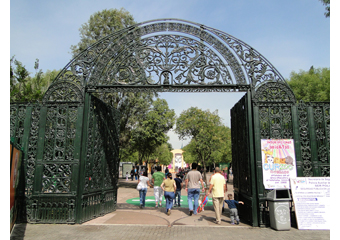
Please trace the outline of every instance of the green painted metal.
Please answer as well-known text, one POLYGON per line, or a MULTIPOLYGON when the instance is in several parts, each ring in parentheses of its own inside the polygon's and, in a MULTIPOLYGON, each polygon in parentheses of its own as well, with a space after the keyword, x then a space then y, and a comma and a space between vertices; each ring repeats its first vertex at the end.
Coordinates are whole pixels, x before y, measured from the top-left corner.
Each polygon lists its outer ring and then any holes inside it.
POLYGON ((253 199, 252 204, 252 217, 253 215, 252 221, 252 225, 255 226, 259 226, 259 218, 260 212, 258 206, 258 202, 256 188, 256 174, 255 165, 254 146, 254 136, 253 115, 253 109, 251 95, 252 97, 252 92, 248 89, 246 107, 247 126, 249 130, 248 132, 249 146, 249 151, 250 173, 250 178, 252 182, 251 186, 252 198, 253 199))
POLYGON ((262 178, 261 139, 294 139, 296 154, 298 176, 330 176, 330 103, 297 103, 293 93, 283 78, 270 62, 254 49, 237 38, 215 29, 191 22, 175 19, 163 19, 141 23, 114 33, 100 40, 71 60, 56 78, 46 92, 42 103, 34 104, 11 104, 10 129, 11 139, 23 149, 25 197, 22 198, 22 213, 27 222, 44 223, 81 223, 115 210, 117 197, 117 183, 119 175, 119 150, 118 146, 120 114, 106 103, 108 98, 107 93, 126 91, 138 92, 142 91, 171 92, 224 92, 237 91, 246 93, 231 111, 231 119, 233 167, 235 198, 245 202, 244 208, 240 209, 240 217, 252 226, 265 226, 269 223, 266 197, 268 190, 264 189, 262 178), (100 100, 90 93, 100 93, 100 100))
POLYGON ((79 188, 77 199, 77 217, 76 222, 81 223, 115 210, 116 206, 118 176, 119 162, 118 136, 119 122, 119 113, 105 104, 105 103, 86 92, 85 97, 83 131, 83 137, 81 155, 82 162, 80 167, 79 180, 78 184, 79 188))
POLYGON ((239 208, 239 214, 243 221, 253 226, 258 226, 258 217, 256 193, 256 181, 253 158, 252 124, 252 119, 249 115, 252 111, 250 92, 249 92, 239 100, 231 110, 231 123, 232 145, 232 162, 235 199, 242 201, 245 203, 242 208, 239 208))

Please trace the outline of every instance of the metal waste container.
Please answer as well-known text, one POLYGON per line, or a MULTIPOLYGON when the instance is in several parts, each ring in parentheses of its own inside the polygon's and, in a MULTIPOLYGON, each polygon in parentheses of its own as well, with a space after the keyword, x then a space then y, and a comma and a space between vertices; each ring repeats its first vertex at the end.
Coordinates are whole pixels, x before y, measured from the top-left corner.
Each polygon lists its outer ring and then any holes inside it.
POLYGON ((289 189, 275 189, 273 190, 267 194, 267 199, 269 207, 269 211, 270 223, 271 228, 278 230, 290 230, 291 226, 290 213, 290 208, 289 203, 292 199, 290 194, 289 189))

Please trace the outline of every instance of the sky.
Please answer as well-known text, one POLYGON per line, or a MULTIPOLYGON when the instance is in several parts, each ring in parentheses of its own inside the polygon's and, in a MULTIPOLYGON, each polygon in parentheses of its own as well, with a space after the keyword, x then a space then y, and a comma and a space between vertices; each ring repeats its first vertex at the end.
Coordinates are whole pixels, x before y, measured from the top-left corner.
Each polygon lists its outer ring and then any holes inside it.
MULTIPOLYGON (((39 59, 39 66, 43 71, 63 68, 71 60, 70 47, 77 44, 80 40, 79 31, 80 26, 87 22, 93 13, 106 9, 123 8, 131 13, 137 23, 155 19, 170 18, 177 18, 194 22, 223 31, 243 41, 261 53, 281 74, 287 80, 292 71, 308 70, 312 65, 316 68, 321 67, 330 67, 330 46, 331 42, 330 19, 324 16, 325 8, 319 0, 223 0, 174 0, 170 1, 156 0, 62 0, 55 1, 36 0, 12 0, 8 3, 9 21, 10 49, 4 47, 7 52, 25 65, 28 70, 34 74, 34 60, 39 59)), ((245 93, 161 93, 160 97, 166 99, 170 108, 175 110, 177 117, 184 110, 194 107, 212 111, 217 110, 225 125, 230 127, 230 110, 245 93)), ((176 149, 186 145, 189 140, 180 141, 172 130, 168 134, 173 148, 176 149)), ((5 61, 9 61, 6 56, 5 61)))

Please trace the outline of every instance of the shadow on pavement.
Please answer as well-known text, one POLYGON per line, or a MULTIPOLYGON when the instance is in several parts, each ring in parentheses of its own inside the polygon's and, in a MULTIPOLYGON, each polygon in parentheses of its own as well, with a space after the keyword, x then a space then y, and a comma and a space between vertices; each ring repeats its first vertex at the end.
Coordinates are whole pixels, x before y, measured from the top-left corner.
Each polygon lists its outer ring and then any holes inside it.
POLYGON ((22 223, 20 224, 15 224, 12 230, 10 237, 11 240, 23 240, 24 238, 27 224, 26 223, 22 223))
POLYGON ((119 180, 118 187, 123 188, 136 188, 138 181, 134 180, 134 181, 129 180, 127 181, 120 179, 119 180))

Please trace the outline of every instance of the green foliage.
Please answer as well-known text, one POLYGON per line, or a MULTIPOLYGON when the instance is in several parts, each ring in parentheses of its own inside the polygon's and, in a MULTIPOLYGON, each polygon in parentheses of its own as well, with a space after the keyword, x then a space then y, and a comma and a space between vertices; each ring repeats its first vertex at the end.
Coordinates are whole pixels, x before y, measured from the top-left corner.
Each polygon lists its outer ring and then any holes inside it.
POLYGON ((206 165, 211 163, 226 162, 231 161, 231 150, 230 129, 222 125, 220 118, 217 111, 211 113, 210 110, 204 111, 195 107, 192 107, 182 112, 177 120, 175 132, 178 134, 180 139, 185 139, 188 137, 192 139, 189 144, 183 148, 184 152, 184 158, 187 163, 197 162, 202 164, 205 172, 206 169, 206 165))
POLYGON ((305 71, 301 70, 297 73, 293 71, 290 76, 290 80, 286 80, 289 85, 293 91, 298 101, 303 100, 304 102, 319 101, 330 101, 330 68, 320 68, 316 69, 312 66, 309 71, 305 71))
POLYGON ((10 102, 32 102, 41 101, 44 95, 50 84, 60 71, 55 70, 51 71, 49 70, 45 73, 42 72, 42 70, 38 70, 39 68, 39 60, 37 59, 35 63, 35 67, 34 67, 36 71, 35 76, 31 77, 29 72, 21 62, 17 60, 13 56, 10 60, 10 102))
POLYGON ((169 149, 169 144, 167 143, 163 143, 163 144, 157 147, 154 152, 150 155, 150 159, 154 159, 154 160, 158 159, 158 163, 161 164, 165 165, 169 165, 173 157, 171 152, 171 149, 169 149))
MULTIPOLYGON (((126 159, 130 158, 129 153, 137 161, 140 156, 135 154, 137 151, 134 147, 135 143, 132 141, 132 137, 139 125, 139 121, 144 118, 152 106, 154 97, 158 95, 154 93, 141 93, 121 92, 117 93, 105 94, 105 102, 117 109, 121 113, 120 126, 119 146, 120 148, 120 159, 126 161, 126 159)), ((80 32, 80 42, 76 45, 71 46, 72 53, 74 57, 81 52, 102 38, 124 28, 136 24, 132 16, 129 12, 122 8, 121 10, 113 9, 105 10, 97 12, 90 16, 88 22, 83 24, 79 30, 80 32)), ((135 162, 132 159, 131 162, 135 162)))
POLYGON ((127 11, 123 8, 119 9, 121 10, 113 9, 99 11, 90 16, 90 18, 87 23, 82 24, 81 28, 79 28, 80 34, 80 42, 76 45, 72 45, 71 48, 73 57, 74 57, 81 52, 100 39, 126 27, 136 24, 132 15, 127 11))
POLYGON ((210 158, 209 164, 215 163, 228 163, 232 161, 231 140, 231 130, 229 127, 225 126, 221 126, 219 127, 218 128, 218 137, 219 141, 216 142, 215 148, 211 155, 211 160, 210 158))
POLYGON ((136 127, 131 131, 131 145, 134 150, 138 151, 139 155, 139 164, 141 164, 143 160, 147 160, 156 149, 160 146, 168 141, 168 137, 166 134, 173 126, 175 122, 175 113, 173 109, 169 109, 167 102, 163 99, 156 99, 153 103, 153 107, 143 115, 141 115, 139 119, 136 123, 136 127))
POLYGON ((123 162, 131 162, 137 164, 138 162, 138 152, 134 151, 136 152, 130 151, 130 149, 128 148, 121 148, 120 151, 120 161, 123 162))
MULTIPOLYGON (((208 165, 220 163, 226 163, 231 162, 232 158, 231 147, 231 131, 229 127, 223 126, 217 127, 219 129, 216 133, 216 138, 214 143, 214 147, 212 147, 211 155, 209 159, 206 159, 206 164, 208 165)), ((189 144, 188 144, 183 148, 185 161, 187 163, 199 162, 201 163, 203 162, 199 161, 200 155, 197 151, 198 146, 197 145, 197 141, 194 140, 196 139, 192 139, 189 144)))
POLYGON ((324 14, 326 18, 329 17, 330 17, 330 0, 320 0, 323 4, 323 5, 327 6, 325 8, 326 12, 324 14))

